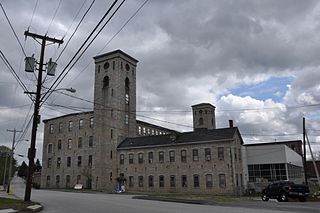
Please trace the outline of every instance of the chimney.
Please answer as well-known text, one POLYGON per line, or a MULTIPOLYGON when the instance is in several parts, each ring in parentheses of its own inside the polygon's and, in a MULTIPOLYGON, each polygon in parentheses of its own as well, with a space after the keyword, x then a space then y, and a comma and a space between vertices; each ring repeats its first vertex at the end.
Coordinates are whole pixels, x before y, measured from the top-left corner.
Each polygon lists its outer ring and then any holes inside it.
POLYGON ((229 128, 233 128, 233 120, 229 120, 229 128))

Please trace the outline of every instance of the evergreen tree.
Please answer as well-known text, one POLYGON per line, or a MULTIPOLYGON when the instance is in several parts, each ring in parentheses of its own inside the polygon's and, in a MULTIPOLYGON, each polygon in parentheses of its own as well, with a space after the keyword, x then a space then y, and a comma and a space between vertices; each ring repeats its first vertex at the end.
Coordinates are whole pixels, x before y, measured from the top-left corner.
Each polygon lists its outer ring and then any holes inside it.
POLYGON ((23 160, 23 162, 19 168, 18 169, 18 176, 21 177, 25 177, 23 178, 27 177, 28 173, 28 166, 23 160))
POLYGON ((35 172, 41 172, 42 167, 38 158, 35 165, 35 172))

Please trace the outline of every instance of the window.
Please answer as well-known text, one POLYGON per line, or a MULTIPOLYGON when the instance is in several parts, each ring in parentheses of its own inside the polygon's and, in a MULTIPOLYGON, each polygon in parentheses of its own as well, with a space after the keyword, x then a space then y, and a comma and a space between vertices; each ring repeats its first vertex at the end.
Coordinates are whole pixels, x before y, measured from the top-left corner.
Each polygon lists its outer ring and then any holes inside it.
POLYGON ((225 188, 226 187, 226 183, 225 174, 219 174, 219 187, 221 188, 225 188))
POLYGON ((125 94, 125 104, 128 105, 129 103, 129 94, 125 94))
POLYGON ((69 132, 72 131, 73 127, 73 122, 71 121, 69 121, 68 130, 69 132))
POLYGON ((181 150, 181 162, 187 162, 186 155, 186 150, 181 150))
POLYGON ((46 181, 46 187, 50 187, 50 176, 47 176, 46 181))
POLYGON ((80 167, 81 167, 82 161, 82 157, 80 156, 78 156, 77 166, 80 167))
POLYGON ((154 178, 151 174, 148 178, 148 186, 150 187, 154 187, 154 178))
POLYGON ((129 187, 134 187, 134 177, 133 176, 129 176, 129 187))
POLYGON ((123 165, 124 163, 124 154, 120 154, 120 164, 123 165))
POLYGON ((61 121, 59 124, 59 130, 58 130, 60 134, 62 132, 63 128, 63 123, 61 121))
POLYGON ((52 162, 52 158, 48 158, 47 163, 47 168, 51 168, 52 162))
POLYGON ((113 154, 111 150, 110 152, 110 159, 114 158, 113 157, 113 154))
POLYGON ((154 129, 151 130, 151 135, 154 135, 155 133, 154 129))
POLYGON ((138 156, 138 163, 141 164, 143 163, 143 153, 139 153, 138 156))
POLYGON ((212 188, 213 186, 212 174, 207 174, 206 177, 206 187, 208 188, 212 188))
POLYGON ((200 175, 194 175, 193 178, 194 182, 193 180, 194 184, 194 188, 199 188, 200 187, 199 176, 200 175))
POLYGON ((113 129, 111 129, 110 132, 110 139, 113 139, 113 129))
POLYGON ((202 114, 202 110, 199 110, 199 114, 202 114))
POLYGON ((138 128, 138 134, 141 135, 142 131, 142 129, 140 125, 138 128))
POLYGON ((67 167, 71 167, 71 157, 67 157, 67 167))
POLYGON ((61 150, 62 147, 61 140, 58 140, 58 150, 61 150))
POLYGON ((236 174, 236 185, 238 188, 239 184, 239 178, 237 172, 236 174))
POLYGON ((165 152, 161 151, 159 153, 159 163, 163 163, 164 161, 164 153, 165 152))
POLYGON ((68 143, 67 146, 68 144, 68 149, 71 149, 72 147, 72 139, 68 139, 68 143))
POLYGON ((241 160, 241 149, 238 149, 239 155, 239 160, 241 160))
POLYGON ((92 128, 93 128, 94 122, 94 118, 92 117, 91 116, 90 121, 89 127, 92 128))
POLYGON ((209 148, 205 148, 205 159, 206 161, 210 161, 211 159, 211 149, 209 148))
POLYGON ((187 176, 186 175, 182 175, 181 178, 182 187, 185 188, 187 187, 187 176))
POLYGON ((50 134, 53 134, 53 130, 54 128, 53 124, 50 124, 49 130, 50 134))
POLYGON ((112 61, 112 65, 114 71, 115 68, 115 61, 112 61))
POLYGON ((240 177, 240 184, 242 188, 243 185, 243 177, 241 172, 240 177))
POLYGON ((79 122, 79 129, 82 129, 83 127, 83 119, 80 119, 79 122))
POLYGON ((77 175, 77 184, 79 184, 81 180, 81 175, 77 175))
POLYGON ((176 185, 176 180, 174 175, 171 175, 170 178, 170 187, 174 188, 176 185))
POLYGON ((88 142, 89 147, 92 147, 93 145, 93 136, 89 136, 89 144, 88 142))
POLYGON ((103 80, 103 88, 108 88, 109 86, 109 77, 107 76, 105 76, 103 80))
POLYGON ((198 122, 199 126, 203 125, 203 118, 199 118, 198 122))
POLYGON ((78 148, 82 148, 82 137, 79 137, 78 140, 78 148))
POLYGON ((237 160, 237 148, 234 148, 234 159, 237 160))
POLYGON ((175 150, 174 152, 173 150, 169 152, 169 158, 170 162, 175 162, 175 150))
POLYGON ((148 161, 149 163, 153 163, 153 152, 149 152, 148 155, 148 161))
POLYGON ((58 175, 56 175, 56 188, 59 188, 60 184, 60 176, 58 175))
POLYGON ((143 176, 139 176, 138 179, 138 185, 139 187, 143 187, 143 176))
POLYGON ((134 155, 133 154, 129 154, 129 164, 133 164, 134 162, 134 155))
POLYGON ((128 125, 129 123, 129 115, 127 113, 125 116, 125 124, 128 125))
POLYGON ((146 129, 147 128, 143 127, 143 135, 146 135, 146 129))
POLYGON ((70 188, 70 178, 71 180, 70 176, 71 175, 66 175, 66 188, 70 188))
POLYGON ((89 155, 88 160, 88 165, 91 169, 92 165, 92 155, 89 155))
POLYGON ((194 149, 192 150, 193 156, 193 161, 198 161, 199 160, 198 149, 194 149))
POLYGON ((151 133, 149 127, 147 130, 147 135, 150 135, 151 133))
POLYGON ((48 144, 48 153, 52 153, 53 149, 53 145, 52 144, 48 144))
POLYGON ((162 188, 164 187, 164 177, 165 176, 161 175, 159 177, 159 187, 162 188))
POLYGON ((218 147, 218 159, 220 160, 224 160, 224 147, 218 147))
POLYGON ((61 158, 59 156, 57 159, 57 166, 56 164, 57 168, 60 168, 61 162, 61 158))

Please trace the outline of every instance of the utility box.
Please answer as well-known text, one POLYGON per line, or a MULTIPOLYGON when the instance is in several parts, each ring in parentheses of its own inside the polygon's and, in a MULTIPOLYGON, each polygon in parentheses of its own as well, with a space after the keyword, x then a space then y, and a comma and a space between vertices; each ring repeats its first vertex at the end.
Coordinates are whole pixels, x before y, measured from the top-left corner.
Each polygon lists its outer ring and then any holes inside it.
POLYGON ((31 57, 26 57, 25 60, 25 71, 28 72, 34 72, 35 66, 35 62, 36 64, 35 58, 31 57))
POLYGON ((55 72, 57 65, 57 63, 52 61, 51 57, 48 63, 47 70, 47 75, 52 76, 56 75, 55 74, 55 72))

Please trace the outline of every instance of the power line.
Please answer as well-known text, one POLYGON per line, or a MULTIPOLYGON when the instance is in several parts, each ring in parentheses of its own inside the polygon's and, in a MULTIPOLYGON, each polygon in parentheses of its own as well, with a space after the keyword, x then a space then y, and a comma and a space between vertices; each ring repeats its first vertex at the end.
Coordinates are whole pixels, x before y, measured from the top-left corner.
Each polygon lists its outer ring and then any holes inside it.
POLYGON ((78 57, 74 63, 73 62, 83 48, 97 29, 99 27, 106 17, 110 12, 117 2, 119 0, 115 0, 95 27, 91 32, 89 36, 86 39, 81 46, 74 55, 62 71, 58 77, 54 82, 49 89, 43 96, 41 99, 42 102, 46 101, 48 98, 52 93, 51 89, 52 90, 54 90, 58 86, 68 73, 75 64, 80 58, 84 52, 78 57), (72 63, 74 64, 69 69, 65 75, 65 73, 67 69, 72 63))
POLYGON ((57 13, 60 7, 62 0, 59 0, 58 6, 57 7, 52 18, 47 30, 46 34, 48 34, 50 28, 52 24, 54 19, 55 19, 57 13))
MULTIPOLYGON (((60 53, 56 60, 56 62, 58 61, 65 50, 73 37, 77 31, 83 20, 89 11, 92 7, 95 1, 96 0, 93 0, 88 8, 80 20, 78 24, 70 37, 66 43, 66 44, 60 53)), ((85 5, 83 4, 78 13, 79 13, 82 8, 85 5)), ((85 3, 87 0, 84 2, 85 3)))
POLYGON ((29 29, 31 25, 33 20, 34 16, 38 3, 39 0, 36 0, 36 3, 34 8, 33 11, 30 22, 28 27, 29 29))

